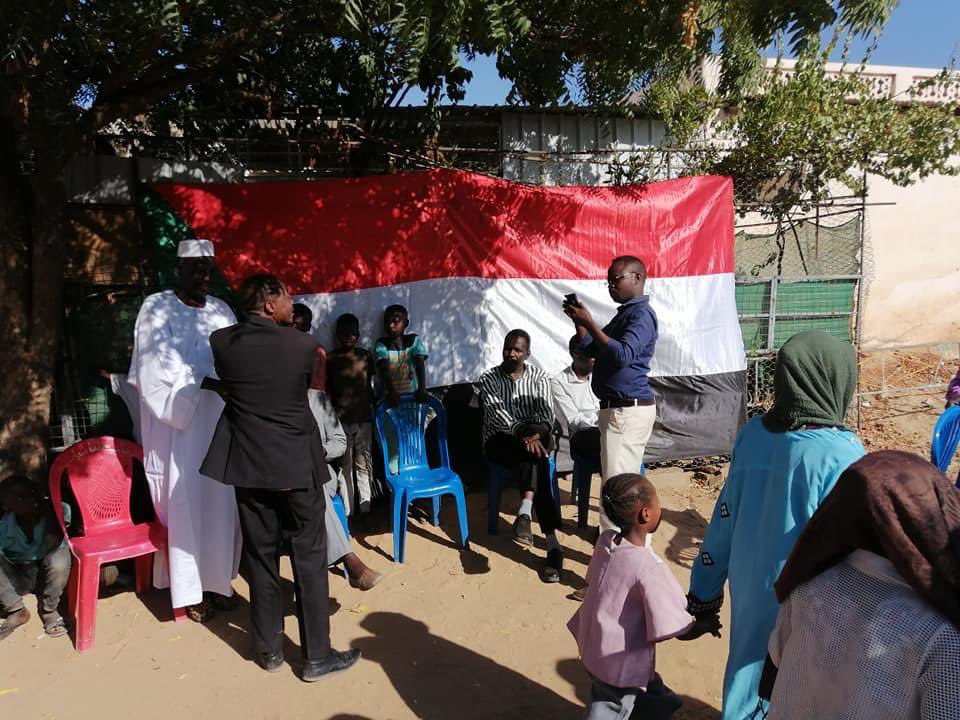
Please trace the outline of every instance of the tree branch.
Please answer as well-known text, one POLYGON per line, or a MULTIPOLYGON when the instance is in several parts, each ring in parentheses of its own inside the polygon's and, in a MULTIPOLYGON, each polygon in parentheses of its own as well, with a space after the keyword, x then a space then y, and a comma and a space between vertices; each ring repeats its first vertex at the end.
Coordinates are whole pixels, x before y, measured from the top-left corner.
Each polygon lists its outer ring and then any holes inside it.
POLYGON ((157 82, 146 88, 141 88, 139 92, 126 94, 112 101, 95 105, 85 114, 89 121, 87 125, 88 133, 92 135, 115 120, 144 112, 149 109, 151 104, 169 95, 209 76, 215 65, 203 68, 197 68, 178 71, 173 75, 157 82))
POLYGON ((315 28, 318 10, 311 4, 304 4, 293 10, 275 14, 255 27, 245 27, 206 43, 199 44, 172 55, 160 57, 143 71, 133 70, 121 78, 105 81, 88 115, 94 119, 90 132, 95 132, 135 107, 137 112, 147 109, 150 103, 214 73, 218 67, 241 52, 266 45, 267 41, 277 36, 278 32, 299 33, 315 28))

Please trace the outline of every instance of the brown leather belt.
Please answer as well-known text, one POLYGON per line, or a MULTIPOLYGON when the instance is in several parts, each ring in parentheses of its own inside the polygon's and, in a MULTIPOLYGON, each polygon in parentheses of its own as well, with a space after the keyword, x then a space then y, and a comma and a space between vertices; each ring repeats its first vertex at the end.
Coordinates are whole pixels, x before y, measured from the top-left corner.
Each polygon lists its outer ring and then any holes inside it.
POLYGON ((600 400, 600 409, 618 408, 655 405, 655 399, 615 399, 613 400, 600 400))

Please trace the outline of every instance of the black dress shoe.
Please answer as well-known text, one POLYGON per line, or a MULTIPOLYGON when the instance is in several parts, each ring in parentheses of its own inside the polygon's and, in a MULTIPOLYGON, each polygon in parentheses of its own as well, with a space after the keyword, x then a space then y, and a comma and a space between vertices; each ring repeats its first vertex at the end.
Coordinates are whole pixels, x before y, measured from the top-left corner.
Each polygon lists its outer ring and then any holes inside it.
POLYGON ((548 551, 545 564, 540 571, 540 577, 543 582, 548 583, 560 582, 560 575, 562 568, 563 555, 561 549, 553 549, 548 551))
POLYGON ((358 649, 351 649, 346 651, 331 650, 327 656, 319 660, 309 660, 304 663, 301 679, 305 682, 313 682, 326 675, 342 671, 348 669, 359 660, 362 652, 358 649))
POLYGON ((278 672, 282 668, 284 661, 284 657, 282 651, 278 651, 271 653, 257 653, 256 658, 257 664, 266 671, 272 673, 278 672))
POLYGON ((513 526, 513 534, 516 542, 526 545, 533 545, 533 537, 531 527, 531 519, 529 515, 521 514, 516 519, 513 526))

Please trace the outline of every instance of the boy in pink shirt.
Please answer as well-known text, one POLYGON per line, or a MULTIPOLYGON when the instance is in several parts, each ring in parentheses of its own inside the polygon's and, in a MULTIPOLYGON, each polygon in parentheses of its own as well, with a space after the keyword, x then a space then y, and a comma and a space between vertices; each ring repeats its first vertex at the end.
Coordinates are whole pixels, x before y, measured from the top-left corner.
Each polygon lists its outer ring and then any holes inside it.
POLYGON ((687 598, 670 570, 646 543, 648 534, 656 530, 662 518, 656 489, 644 475, 622 474, 609 479, 602 488, 602 503, 607 516, 620 528, 620 532, 605 531, 598 540, 587 573, 588 588, 583 603, 567 625, 577 641, 582 662, 593 679, 587 720, 626 720, 635 711, 644 718, 669 718, 681 704, 679 698, 669 690, 655 672, 655 643, 681 635, 692 626, 694 619, 686 612, 687 598))

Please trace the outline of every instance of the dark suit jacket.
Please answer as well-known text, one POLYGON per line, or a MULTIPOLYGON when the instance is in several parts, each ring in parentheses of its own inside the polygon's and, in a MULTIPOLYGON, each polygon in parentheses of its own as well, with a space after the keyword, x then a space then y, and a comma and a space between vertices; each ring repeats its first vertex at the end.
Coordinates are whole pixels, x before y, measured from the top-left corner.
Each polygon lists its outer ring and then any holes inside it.
POLYGON ((210 338, 217 374, 228 389, 228 398, 201 469, 203 474, 226 484, 239 487, 265 489, 301 489, 311 487, 315 480, 322 485, 328 476, 319 429, 308 405, 308 394, 318 342, 313 337, 294 328, 280 326, 268 319, 252 316, 248 321, 215 331, 210 338))

